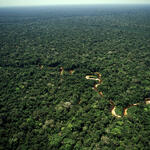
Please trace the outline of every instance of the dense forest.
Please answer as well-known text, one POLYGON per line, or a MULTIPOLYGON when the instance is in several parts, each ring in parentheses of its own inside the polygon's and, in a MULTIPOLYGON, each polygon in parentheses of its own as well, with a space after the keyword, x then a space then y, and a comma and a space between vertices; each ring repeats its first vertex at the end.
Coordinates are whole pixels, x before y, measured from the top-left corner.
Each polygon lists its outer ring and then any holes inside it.
POLYGON ((149 150, 150 146, 150 107, 149 103, 150 91, 150 6, 127 6, 93 6, 66 6, 15 8, 0 8, 0 150, 85 150, 149 150), (113 109, 117 115, 112 114, 113 109))

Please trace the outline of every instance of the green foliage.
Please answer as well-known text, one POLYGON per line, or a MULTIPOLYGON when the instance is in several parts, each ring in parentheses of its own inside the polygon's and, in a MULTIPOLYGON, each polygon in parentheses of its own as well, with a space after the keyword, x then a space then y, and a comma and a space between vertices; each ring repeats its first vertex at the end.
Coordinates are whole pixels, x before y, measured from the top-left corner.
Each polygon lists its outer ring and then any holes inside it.
POLYGON ((53 136, 49 136, 48 139, 49 139, 49 143, 50 147, 54 149, 55 148, 56 149, 61 145, 62 137, 57 134, 53 134, 53 136))
POLYGON ((101 149, 106 150, 120 150, 141 149, 148 150, 150 146, 150 105, 144 105, 144 99, 150 96, 150 42, 149 38, 150 28, 150 11, 149 6, 122 6, 118 7, 114 6, 94 6, 88 7, 84 6, 80 7, 63 6, 63 7, 32 8, 24 9, 10 8, 10 10, 0 8, 0 150, 36 150, 40 149, 45 150, 97 150, 101 149), (104 95, 103 98, 92 88, 97 81, 84 79, 86 75, 93 75, 95 71, 102 74, 102 82, 97 91, 102 91, 104 95), (140 103, 140 105, 129 108, 127 116, 120 118, 112 117, 110 99, 116 104, 116 114, 123 115, 123 109, 131 104, 140 103), (64 73, 60 76, 60 67, 64 67, 64 73), (72 75, 71 71, 74 71, 72 75))

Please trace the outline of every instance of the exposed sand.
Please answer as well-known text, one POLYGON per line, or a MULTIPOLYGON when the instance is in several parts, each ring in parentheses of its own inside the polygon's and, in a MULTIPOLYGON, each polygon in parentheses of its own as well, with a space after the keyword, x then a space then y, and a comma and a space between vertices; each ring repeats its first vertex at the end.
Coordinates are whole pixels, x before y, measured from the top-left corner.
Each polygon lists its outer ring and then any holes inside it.
POLYGON ((121 116, 116 114, 116 111, 115 113, 116 106, 114 106, 111 112, 113 116, 118 117, 116 118, 121 118, 121 116))
POLYGON ((146 105, 150 104, 150 100, 147 100, 145 101, 146 105))
POLYGON ((99 77, 95 78, 95 76, 91 75, 87 75, 85 78, 89 80, 94 80, 99 82, 93 86, 95 87, 91 88, 93 89, 97 92, 99 92, 97 93, 101 96, 103 96, 103 94, 100 90, 100 93, 97 88, 101 83, 102 82, 101 78, 101 74, 97 72, 95 74, 99 77))

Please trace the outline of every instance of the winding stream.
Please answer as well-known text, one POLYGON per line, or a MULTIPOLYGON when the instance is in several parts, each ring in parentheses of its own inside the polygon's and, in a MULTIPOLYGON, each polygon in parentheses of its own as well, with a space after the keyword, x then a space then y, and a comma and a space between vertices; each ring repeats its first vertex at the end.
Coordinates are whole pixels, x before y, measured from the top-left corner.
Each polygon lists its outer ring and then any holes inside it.
MULTIPOLYGON (((101 78, 101 74, 97 72, 95 74, 97 75, 97 79, 94 75, 87 75, 85 78, 89 80, 94 80, 99 82, 93 86, 95 87, 93 89, 97 92, 98 92, 100 96, 103 96, 103 94, 100 90, 100 93, 97 88, 101 83, 102 82, 101 78)), ((110 103, 112 106, 111 112, 112 116, 113 116, 117 118, 121 118, 122 116, 117 114, 116 113, 116 107, 113 101, 111 100, 110 99, 110 103)), ((128 112, 127 114, 128 109, 134 106, 140 105, 140 103, 136 103, 134 104, 127 106, 129 107, 124 108, 123 115, 124 116, 127 116, 128 112)), ((150 104, 150 98, 146 98, 145 100, 145 104, 147 105, 150 104)))
POLYGON ((87 75, 85 78, 89 80, 94 80, 98 81, 98 83, 94 85, 93 89, 97 92, 99 92, 97 93, 101 96, 103 96, 103 95, 102 91, 98 91, 97 87, 98 89, 98 87, 102 82, 101 78, 101 74, 97 72, 95 73, 97 76, 97 78, 94 77, 96 76, 91 75, 87 75))
MULTIPOLYGON (((98 91, 98 86, 100 86, 102 82, 101 78, 101 74, 99 72, 95 72, 95 74, 93 75, 88 75, 84 77, 88 80, 94 80, 99 82, 97 83, 96 83, 92 89, 93 89, 97 92, 98 92, 99 95, 103 97, 104 96, 102 92, 103 91, 98 91)), ((138 103, 132 104, 127 107, 123 109, 123 116, 119 115, 117 114, 115 110, 116 110, 116 107, 113 101, 111 100, 109 101, 112 106, 111 112, 112 116, 116 117, 117 118, 123 118, 121 117, 129 115, 128 114, 127 112, 129 108, 133 107, 134 106, 140 105, 140 103, 138 103)), ((150 98, 145 98, 145 103, 146 105, 150 104, 150 98)), ((60 75, 63 75, 64 73, 64 69, 62 66, 60 69, 60 75)), ((69 73, 72 75, 74 72, 74 70, 70 70, 69 73)))
MULTIPOLYGON (((60 75, 63 75, 65 70, 64 69, 63 67, 60 67, 60 75)), ((70 71, 68 71, 70 75, 71 73, 71 75, 76 71, 74 70, 69 70, 70 71)))

